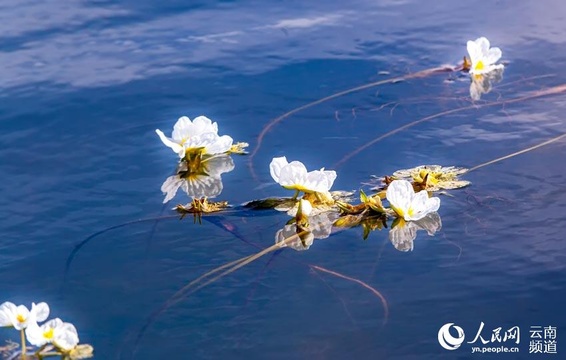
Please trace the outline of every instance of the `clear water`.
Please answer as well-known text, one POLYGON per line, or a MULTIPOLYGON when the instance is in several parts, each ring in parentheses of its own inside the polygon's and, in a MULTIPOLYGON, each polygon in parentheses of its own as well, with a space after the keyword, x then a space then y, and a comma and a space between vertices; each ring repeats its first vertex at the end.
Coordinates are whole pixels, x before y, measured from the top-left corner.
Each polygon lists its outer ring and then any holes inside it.
MULTIPOLYGON (((566 293, 565 141, 559 142, 467 174, 472 186, 441 199, 442 231, 433 238, 420 231, 412 252, 398 252, 388 240, 387 231, 375 232, 364 242, 359 228, 337 233, 301 253, 288 249, 255 262, 189 296, 164 311, 138 336, 147 319, 183 286, 213 268, 273 245, 275 232, 287 222, 286 214, 241 212, 207 217, 200 227, 189 218, 132 223, 97 235, 76 251, 66 273, 66 265, 75 246, 97 231, 140 219, 171 214, 171 204, 187 201, 181 195, 163 207, 160 186, 173 170, 176 158, 155 136, 156 127, 168 132, 178 117, 206 115, 219 123, 222 132, 257 149, 257 136, 270 120, 292 109, 344 89, 445 64, 456 64, 465 54, 466 41, 483 35, 502 48, 507 65, 503 80, 476 105, 511 99, 564 83, 566 3, 562 1, 480 2, 359 1, 322 3, 259 1, 184 2, 180 1, 5 1, 0 6, 0 173, 2 177, 0 211, 0 301, 48 301, 54 314, 77 325, 82 342, 94 344, 97 359, 191 358, 302 359, 384 358, 407 359, 465 358, 479 356, 528 358, 528 328, 533 325, 558 326, 558 354, 561 350, 560 330, 566 328, 563 303, 566 293), (520 326, 523 332, 519 355, 471 354, 469 345, 455 351, 443 350, 436 341, 439 327, 451 321, 461 325, 471 337, 483 320, 487 328, 520 326), (388 315, 379 299, 358 284, 312 270, 311 263, 363 281, 379 290, 387 300, 388 315)), ((445 73, 355 92, 294 114, 268 132, 253 159, 254 179, 246 157, 234 157, 235 170, 225 175, 221 199, 236 205, 252 199, 289 194, 272 183, 267 166, 273 156, 302 160, 310 168, 325 167, 339 171, 334 189, 356 190, 374 174, 381 175, 422 164, 473 166, 531 146, 563 133, 566 102, 561 94, 505 104, 470 107, 469 80, 455 73, 445 73), (468 108, 417 125, 378 142, 335 167, 345 156, 382 134, 423 117, 462 107, 468 108)), ((17 334, 1 328, 0 337, 17 340, 17 334)))

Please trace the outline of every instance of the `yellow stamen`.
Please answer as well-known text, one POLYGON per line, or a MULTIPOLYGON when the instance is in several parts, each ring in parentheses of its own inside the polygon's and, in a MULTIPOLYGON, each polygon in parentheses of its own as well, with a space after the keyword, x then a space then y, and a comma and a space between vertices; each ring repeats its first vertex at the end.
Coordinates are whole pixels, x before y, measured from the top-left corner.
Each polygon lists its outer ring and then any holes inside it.
POLYGON ((407 212, 408 216, 411 216, 411 218, 414 214, 414 209, 411 207, 410 207, 407 212))
POLYGON ((50 329, 46 331, 43 333, 43 337, 46 339, 52 339, 54 335, 54 331, 53 328, 50 328, 50 329))
POLYGON ((482 62, 481 60, 477 62, 475 66, 475 70, 484 70, 485 67, 483 61, 482 62))
POLYGON ((22 323, 26 321, 25 317, 21 314, 18 314, 16 318, 18 322, 22 323))

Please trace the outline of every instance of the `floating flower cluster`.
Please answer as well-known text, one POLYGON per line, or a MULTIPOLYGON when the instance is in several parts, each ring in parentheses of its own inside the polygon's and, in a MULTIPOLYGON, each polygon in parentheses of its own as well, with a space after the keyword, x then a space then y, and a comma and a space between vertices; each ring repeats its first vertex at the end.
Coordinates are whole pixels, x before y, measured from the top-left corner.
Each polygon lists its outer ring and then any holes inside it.
POLYGON ((57 356, 63 359, 72 359, 70 360, 89 358, 93 356, 93 347, 87 344, 83 344, 79 345, 79 339, 77 331, 73 324, 64 322, 58 318, 50 320, 41 325, 39 323, 46 321, 50 312, 49 306, 44 302, 36 304, 33 302, 30 310, 24 305, 17 306, 10 302, 5 302, 0 305, 0 327, 12 327, 20 332, 21 336, 21 355, 24 359, 28 349, 27 345, 28 341, 32 346, 34 356, 39 359, 51 356, 57 356))
POLYGON ((211 202, 207 199, 219 196, 223 189, 221 175, 234 170, 234 164, 229 154, 245 154, 244 149, 249 145, 245 143, 233 143, 233 139, 227 135, 218 136, 218 124, 204 116, 199 116, 192 121, 184 115, 174 125, 171 137, 167 137, 161 130, 157 129, 156 132, 164 144, 178 154, 180 160, 174 175, 168 177, 161 186, 162 192, 166 195, 163 201, 165 204, 174 198, 180 188, 181 188, 192 201, 186 205, 179 204, 174 208, 182 214, 191 213, 195 215, 195 221, 203 213, 219 211, 227 207, 227 203, 222 201, 218 202, 211 202))
MULTIPOLYGON (((296 160, 289 162, 286 157, 274 157, 268 167, 274 181, 286 189, 293 190, 294 194, 289 198, 273 198, 251 201, 243 206, 254 209, 274 209, 287 212, 292 218, 275 236, 277 245, 306 251, 312 244, 314 239, 329 237, 333 227, 363 227, 365 240, 371 231, 387 228, 389 219, 393 219, 389 236, 395 248, 405 251, 414 249, 412 244, 418 230, 424 230, 430 235, 434 235, 442 226, 438 210, 440 206, 440 198, 432 196, 433 192, 450 190, 468 186, 469 182, 458 178, 469 170, 463 168, 426 165, 394 172, 392 176, 381 177, 382 184, 372 189, 377 191, 372 196, 360 191, 360 204, 354 205, 350 200, 351 192, 330 191, 337 177, 336 171, 324 169, 309 171, 303 163, 296 160)), ((235 144, 229 135, 218 136, 218 124, 201 115, 192 121, 187 117, 181 117, 174 126, 171 137, 166 137, 162 131, 156 130, 163 143, 177 153, 180 159, 176 174, 167 178, 160 189, 166 194, 164 202, 170 201, 181 188, 194 201, 187 205, 178 205, 175 209, 180 212, 197 214, 220 211, 229 205, 225 202, 209 202, 208 198, 217 197, 223 191, 221 175, 234 169, 234 165, 229 155, 233 153, 242 153, 246 143, 235 144)), ((491 84, 501 78, 504 65, 497 63, 503 53, 496 47, 491 48, 488 40, 484 36, 467 43, 469 58, 465 58, 463 69, 468 71, 472 79, 471 94, 474 99, 491 90, 491 84)))
POLYGON ((475 40, 467 42, 467 50, 470 58, 465 61, 464 67, 469 70, 471 76, 470 95, 473 100, 479 100, 482 94, 487 93, 492 90, 492 84, 501 81, 504 68, 504 64, 496 64, 502 55, 501 49, 497 47, 490 47, 490 42, 486 37, 481 37, 475 40))

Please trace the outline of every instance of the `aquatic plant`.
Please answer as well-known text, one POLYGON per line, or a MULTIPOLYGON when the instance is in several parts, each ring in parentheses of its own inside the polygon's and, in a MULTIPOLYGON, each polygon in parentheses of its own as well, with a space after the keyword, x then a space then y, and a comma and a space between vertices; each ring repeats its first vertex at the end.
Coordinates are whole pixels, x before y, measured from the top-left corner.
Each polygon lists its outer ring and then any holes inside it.
POLYGON ((332 170, 324 170, 324 168, 308 172, 304 164, 299 161, 288 162, 285 156, 281 157, 273 158, 270 164, 270 173, 273 179, 284 188, 297 191, 295 197, 301 192, 307 193, 312 193, 327 194, 332 186, 337 176, 336 172, 332 170))
POLYGON ((502 69, 505 65, 501 64, 496 64, 502 55, 501 49, 497 47, 490 48, 490 43, 488 39, 484 37, 480 37, 473 41, 467 41, 467 50, 470 57, 470 68, 469 70, 470 74, 475 75, 485 74, 498 69, 502 69))
POLYGON ((204 116, 200 116, 191 121, 188 117, 183 116, 175 123, 172 133, 171 138, 167 137, 161 130, 157 129, 156 132, 164 144, 178 154, 181 159, 194 154, 207 155, 219 154, 228 152, 232 147, 233 139, 227 135, 219 136, 217 123, 204 116))
MULTIPOLYGON (((556 141, 566 136, 564 134, 544 143, 468 169, 457 167, 443 167, 439 165, 422 165, 411 169, 399 170, 382 179, 384 186, 376 188, 377 194, 367 195, 360 189, 360 204, 354 204, 349 199, 336 197, 330 190, 336 178, 336 172, 322 169, 309 172, 304 164, 298 161, 288 162, 285 157, 274 158, 270 165, 270 172, 273 179, 284 188, 296 191, 292 198, 271 198, 252 201, 241 207, 233 207, 230 211, 237 214, 249 209, 259 210, 272 209, 287 211, 292 218, 275 234, 275 244, 252 254, 220 266, 191 281, 168 300, 157 312, 152 315, 138 336, 137 342, 153 318, 183 298, 224 277, 269 253, 275 253, 286 247, 298 250, 307 250, 315 239, 329 238, 339 228, 362 227, 364 240, 372 231, 389 228, 389 240, 398 251, 411 251, 419 229, 431 236, 437 233, 443 226, 438 213, 441 199, 431 196, 433 192, 456 189, 469 185, 469 181, 459 179, 460 175, 556 141), (303 191, 303 197, 297 197, 303 191)), ((176 210, 182 214, 191 213, 197 217, 214 212, 227 213, 228 202, 210 203, 207 198, 218 196, 222 190, 221 174, 232 170, 234 165, 228 155, 232 153, 244 153, 245 143, 232 144, 231 137, 228 145, 227 136, 221 137, 217 135, 218 125, 205 117, 199 117, 192 121, 183 116, 175 125, 171 138, 167 138, 160 130, 156 130, 164 144, 178 154, 181 160, 175 173, 162 184, 162 191, 167 194, 164 202, 170 201, 180 187, 193 201, 186 205, 177 205, 176 210), (215 161, 224 165, 215 170, 215 161)), ((447 72, 469 70, 471 75, 470 95, 473 100, 479 100, 480 95, 490 91, 493 83, 499 81, 504 68, 502 64, 496 64, 501 56, 501 49, 490 47, 487 38, 480 38, 467 44, 470 60, 462 66, 436 68, 364 85, 337 93, 290 111, 268 123, 259 135, 256 147, 250 157, 250 166, 254 177, 252 159, 257 152, 265 134, 284 119, 299 111, 346 94, 380 85, 447 72)), ((564 92, 566 87, 562 85, 516 98, 461 107, 424 117, 386 133, 348 154, 336 164, 336 168, 358 153, 385 138, 423 122, 470 109, 507 104, 564 92)), ((368 289, 382 300, 387 314, 386 303, 377 290, 362 281, 316 265, 307 264, 311 269, 325 272, 358 284, 368 289)), ((72 255, 88 242, 99 232, 79 244, 72 255)), ((56 324, 45 328, 48 332, 57 328, 56 324)))
MULTIPOLYGON (((21 350, 14 355, 20 355, 24 359, 42 359, 48 357, 57 356, 63 359, 67 359, 71 360, 88 358, 93 356, 93 347, 87 344, 79 344, 79 339, 77 331, 73 324, 64 322, 58 318, 50 320, 41 325, 37 324, 44 321, 48 318, 50 311, 49 307, 44 301, 37 304, 33 303, 30 311, 26 306, 22 305, 17 306, 10 302, 4 302, 0 307, 0 327, 12 327, 20 331, 21 341, 21 350), (27 347, 27 342, 31 343, 32 347, 27 347), (29 349, 31 354, 27 355, 29 349)), ((10 351, 15 351, 17 346, 10 349, 10 351)))
POLYGON ((422 190, 417 193, 416 194, 411 183, 405 180, 395 180, 387 187, 386 197, 390 204, 392 209, 396 212, 398 216, 403 218, 407 221, 415 221, 423 218, 430 213, 435 212, 440 208, 440 199, 436 197, 429 197, 427 190, 422 190))

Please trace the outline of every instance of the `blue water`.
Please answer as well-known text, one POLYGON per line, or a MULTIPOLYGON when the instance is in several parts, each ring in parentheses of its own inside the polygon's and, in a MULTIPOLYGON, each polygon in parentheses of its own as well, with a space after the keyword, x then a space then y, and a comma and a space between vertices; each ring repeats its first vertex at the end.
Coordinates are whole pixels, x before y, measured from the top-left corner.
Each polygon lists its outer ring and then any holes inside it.
MULTIPOLYGON (((81 342, 93 344, 97 359, 232 359, 337 359, 528 358, 529 326, 557 326, 559 359, 566 320, 563 304, 566 294, 566 173, 564 140, 464 175, 473 185, 442 197, 442 230, 433 238, 420 231, 412 252, 398 252, 388 240, 387 230, 374 232, 363 242, 360 228, 337 233, 300 253, 288 249, 252 263, 170 306, 139 335, 144 324, 177 290, 211 269, 273 245, 275 233, 289 220, 285 213, 238 211, 206 217, 200 226, 189 217, 134 223, 102 233, 76 251, 66 272, 66 265, 76 245, 98 231, 132 221, 172 214, 171 206, 188 200, 180 194, 164 207, 160 185, 175 169, 176 156, 155 136, 156 127, 168 133, 178 117, 206 115, 219 123, 220 131, 257 149, 257 137, 270 120, 298 106, 352 87, 445 64, 457 64, 466 53, 465 41, 485 35, 502 50, 506 67, 503 79, 475 105, 512 99, 565 83, 566 2, 556 0, 511 2, 397 1, 306 2, 244 1, 194 2, 172 1, 5 1, 0 6, 0 198, 0 301, 23 303, 47 301, 54 315, 77 325, 81 342), (439 327, 451 321, 464 328, 470 342, 482 321, 488 338, 492 328, 519 326, 522 332, 519 354, 472 354, 470 343, 455 351, 442 350, 436 338, 439 327), (387 298, 388 314, 377 297, 358 284, 313 270, 309 265, 317 265, 366 282, 387 298)), ((334 189, 357 190, 374 175, 383 175, 425 163, 471 167, 537 144, 564 132, 565 97, 558 94, 501 105, 470 107, 468 77, 455 73, 443 73, 351 93, 291 115, 268 132, 252 161, 255 179, 249 167, 250 157, 234 156, 235 170, 223 175, 224 189, 218 198, 236 206, 251 199, 290 195, 271 181, 268 164, 275 155, 301 160, 311 169, 324 167, 338 171, 334 189), (411 121, 461 107, 469 108, 411 127, 373 145, 336 167, 341 159, 373 139, 411 121)), ((0 339, 18 339, 15 331, 0 328, 0 339)))

